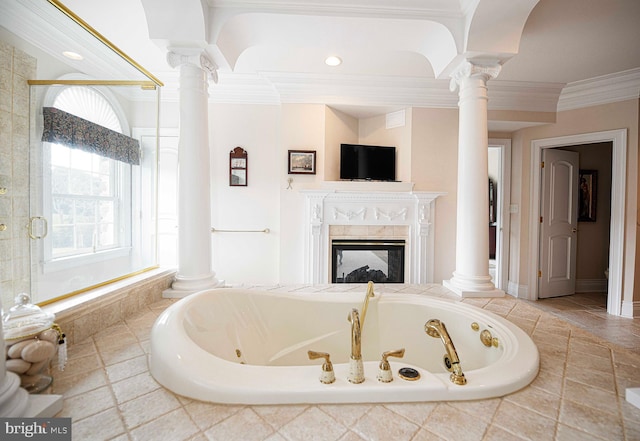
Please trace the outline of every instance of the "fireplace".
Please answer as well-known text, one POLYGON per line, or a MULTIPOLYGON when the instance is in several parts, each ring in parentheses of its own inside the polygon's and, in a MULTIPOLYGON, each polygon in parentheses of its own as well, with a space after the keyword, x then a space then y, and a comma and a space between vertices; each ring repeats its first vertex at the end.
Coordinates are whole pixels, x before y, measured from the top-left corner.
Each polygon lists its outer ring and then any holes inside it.
MULTIPOLYGON (((354 242, 375 242, 391 243, 403 242, 401 279, 393 279, 407 283, 433 283, 435 199, 444 193, 412 191, 412 183, 351 183, 339 182, 334 185, 325 182, 325 189, 307 189, 301 190, 305 197, 305 272, 304 283, 342 283, 337 279, 345 279, 350 272, 368 266, 360 272, 372 272, 375 268, 366 262, 351 270, 333 269, 333 241, 354 242)), ((388 276, 387 271, 380 270, 388 276)))
POLYGON ((378 283, 404 283, 404 275, 405 240, 371 240, 367 239, 361 240, 353 239, 351 240, 332 240, 332 283, 364 283, 371 281, 378 283))

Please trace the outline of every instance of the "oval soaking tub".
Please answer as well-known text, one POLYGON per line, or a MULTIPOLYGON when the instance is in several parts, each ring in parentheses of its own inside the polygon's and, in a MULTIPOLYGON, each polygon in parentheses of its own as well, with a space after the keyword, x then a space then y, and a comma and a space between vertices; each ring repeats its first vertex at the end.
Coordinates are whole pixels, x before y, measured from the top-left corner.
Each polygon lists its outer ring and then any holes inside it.
POLYGON ((362 292, 283 293, 231 288, 212 289, 193 294, 173 304, 160 315, 152 328, 149 364, 151 374, 163 386, 180 395, 208 402, 252 404, 391 402, 455 400, 469 400, 503 396, 527 385, 538 375, 539 351, 528 335, 507 320, 482 309, 463 303, 416 294, 376 293, 370 301, 361 330, 361 349, 365 381, 356 385, 349 381, 352 335, 352 325, 347 319, 353 308, 362 309, 366 289, 363 285, 362 292), (445 346, 441 338, 434 338, 425 332, 425 324, 432 318, 444 323, 457 352, 466 381, 464 385, 454 385, 445 366, 445 346), (328 385, 320 381, 323 359, 309 360, 309 350, 330 353, 336 380, 328 385), (382 352, 405 349, 403 358, 388 358, 393 380, 385 383, 377 380, 382 352), (411 367, 421 375, 416 381, 408 381, 398 376, 399 368, 411 367), (489 347, 480 340, 484 330, 490 332, 489 347))

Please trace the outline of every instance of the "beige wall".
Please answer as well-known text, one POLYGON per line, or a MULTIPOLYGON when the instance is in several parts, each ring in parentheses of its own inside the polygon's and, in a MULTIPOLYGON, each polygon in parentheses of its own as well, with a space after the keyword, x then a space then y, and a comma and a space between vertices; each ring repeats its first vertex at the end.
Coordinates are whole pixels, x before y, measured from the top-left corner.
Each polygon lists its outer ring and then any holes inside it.
POLYGON ((625 224, 625 245, 623 271, 623 302, 640 301, 640 294, 634 294, 634 275, 637 269, 636 256, 637 245, 638 169, 638 99, 561 112, 557 116, 557 122, 553 124, 529 128, 514 132, 512 142, 512 203, 519 206, 519 214, 512 217, 512 235, 521 243, 519 256, 511 256, 510 278, 522 286, 528 285, 528 274, 530 250, 529 233, 531 225, 530 218, 531 143, 533 140, 605 131, 616 129, 627 129, 627 161, 626 182, 627 192, 625 198, 626 215, 625 224))
POLYGON ((359 123, 358 119, 330 107, 326 107, 325 116, 325 132, 324 155, 324 180, 329 181, 335 181, 339 180, 340 172, 340 143, 358 143, 358 131, 359 123))
POLYGON ((412 112, 411 155, 411 181, 415 183, 415 190, 444 192, 447 194, 436 199, 435 240, 435 251, 436 259, 434 271, 434 281, 439 282, 450 279, 455 268, 457 168, 458 146, 458 109, 436 109, 414 108, 412 112))
POLYGON ((368 118, 361 119, 359 125, 359 143, 367 145, 371 145, 392 146, 396 147, 396 180, 404 182, 411 182, 411 152, 413 143, 411 130, 412 124, 412 109, 405 109, 405 125, 388 129, 386 127, 386 115, 382 115, 368 118))

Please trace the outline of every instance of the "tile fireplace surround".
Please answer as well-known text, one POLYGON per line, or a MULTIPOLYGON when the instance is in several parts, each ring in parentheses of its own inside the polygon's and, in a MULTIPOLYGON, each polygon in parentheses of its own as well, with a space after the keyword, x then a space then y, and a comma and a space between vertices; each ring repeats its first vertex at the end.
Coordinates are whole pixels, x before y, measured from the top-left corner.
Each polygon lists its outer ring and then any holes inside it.
POLYGON ((334 186, 328 183, 324 188, 300 191, 305 197, 305 283, 330 283, 331 253, 331 239, 404 239, 406 243, 405 252, 405 281, 409 283, 433 283, 434 253, 434 229, 436 198, 445 194, 440 192, 420 192, 412 191, 413 184, 409 183, 339 182, 334 186))

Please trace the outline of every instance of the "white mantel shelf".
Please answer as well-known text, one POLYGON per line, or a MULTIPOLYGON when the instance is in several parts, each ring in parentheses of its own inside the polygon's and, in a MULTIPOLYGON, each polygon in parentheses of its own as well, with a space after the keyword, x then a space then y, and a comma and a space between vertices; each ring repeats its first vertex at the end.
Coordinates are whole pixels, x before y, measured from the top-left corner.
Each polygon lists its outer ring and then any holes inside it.
POLYGON ((409 182, 370 181, 325 181, 316 189, 321 190, 348 191, 381 192, 386 192, 390 191, 395 192, 412 192, 415 183, 409 182))
POLYGON ((434 247, 435 199, 447 193, 439 192, 413 191, 413 183, 395 182, 379 182, 339 181, 326 182, 319 188, 299 190, 305 197, 305 283, 330 283, 330 253, 331 247, 329 230, 331 225, 358 226, 408 226, 405 261, 409 269, 405 282, 413 283, 429 283, 433 282, 434 247))

